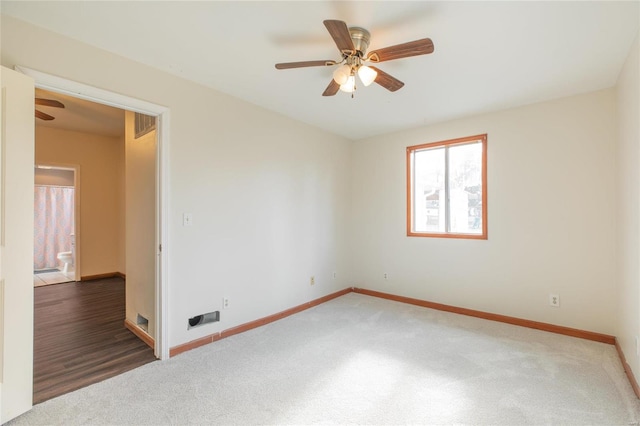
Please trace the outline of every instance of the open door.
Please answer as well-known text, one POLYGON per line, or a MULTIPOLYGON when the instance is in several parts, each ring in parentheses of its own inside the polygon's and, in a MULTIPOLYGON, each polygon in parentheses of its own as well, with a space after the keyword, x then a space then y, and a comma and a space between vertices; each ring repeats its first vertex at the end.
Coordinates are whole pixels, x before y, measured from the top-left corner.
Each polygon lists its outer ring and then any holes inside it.
POLYGON ((32 78, 1 66, 0 71, 1 90, 0 131, 0 321, 0 425, 31 409, 33 388, 33 311, 34 295, 32 274, 33 264, 33 193, 34 179, 33 175, 34 157, 34 82, 32 78))

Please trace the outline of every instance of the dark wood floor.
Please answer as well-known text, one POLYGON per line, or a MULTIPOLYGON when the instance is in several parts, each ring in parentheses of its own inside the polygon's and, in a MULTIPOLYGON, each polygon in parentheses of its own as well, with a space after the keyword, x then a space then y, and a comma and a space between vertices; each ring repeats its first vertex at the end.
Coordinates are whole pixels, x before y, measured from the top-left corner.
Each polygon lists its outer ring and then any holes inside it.
POLYGON ((76 283, 65 283, 35 288, 34 377, 34 404, 41 402, 117 375, 155 360, 153 350, 124 327, 125 311, 125 289, 124 280, 117 278, 106 279, 76 283))

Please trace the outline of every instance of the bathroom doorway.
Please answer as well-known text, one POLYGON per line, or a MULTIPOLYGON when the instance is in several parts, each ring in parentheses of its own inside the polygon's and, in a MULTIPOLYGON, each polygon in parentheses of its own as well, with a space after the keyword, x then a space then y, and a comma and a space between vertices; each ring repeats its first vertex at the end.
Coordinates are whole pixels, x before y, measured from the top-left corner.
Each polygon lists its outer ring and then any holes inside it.
POLYGON ((78 281, 80 276, 79 265, 76 247, 76 237, 79 241, 78 211, 79 207, 79 192, 77 188, 79 182, 77 166, 64 167, 46 164, 36 164, 34 175, 34 286, 37 287, 74 281, 78 281))

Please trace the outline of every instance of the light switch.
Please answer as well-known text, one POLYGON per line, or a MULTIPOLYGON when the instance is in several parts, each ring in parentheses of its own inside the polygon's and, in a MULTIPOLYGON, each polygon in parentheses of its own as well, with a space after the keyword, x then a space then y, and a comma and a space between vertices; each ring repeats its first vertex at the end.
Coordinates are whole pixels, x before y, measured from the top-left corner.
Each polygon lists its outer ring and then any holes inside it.
POLYGON ((192 214, 190 213, 184 213, 183 216, 183 226, 191 226, 193 221, 192 214))

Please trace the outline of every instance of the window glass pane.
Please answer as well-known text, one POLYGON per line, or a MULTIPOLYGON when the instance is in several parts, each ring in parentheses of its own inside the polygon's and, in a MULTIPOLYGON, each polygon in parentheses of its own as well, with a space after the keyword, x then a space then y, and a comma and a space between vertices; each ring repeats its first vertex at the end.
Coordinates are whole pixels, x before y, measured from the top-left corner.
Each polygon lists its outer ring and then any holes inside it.
POLYGON ((482 142, 454 146, 449 146, 449 179, 450 201, 450 232, 461 233, 482 234, 482 142))
POLYGON ((445 211, 445 151, 443 147, 436 149, 423 150, 414 152, 414 192, 413 197, 414 203, 414 232, 446 232, 445 211))

